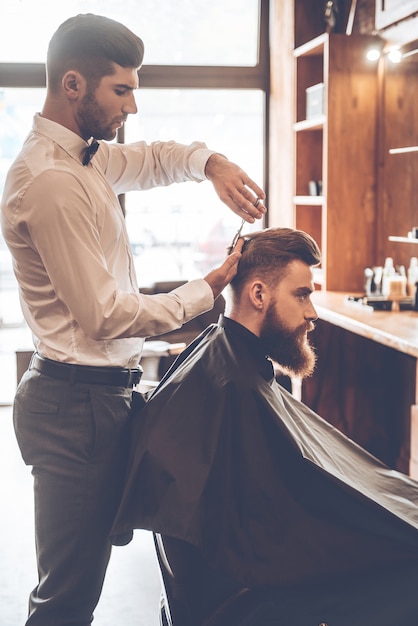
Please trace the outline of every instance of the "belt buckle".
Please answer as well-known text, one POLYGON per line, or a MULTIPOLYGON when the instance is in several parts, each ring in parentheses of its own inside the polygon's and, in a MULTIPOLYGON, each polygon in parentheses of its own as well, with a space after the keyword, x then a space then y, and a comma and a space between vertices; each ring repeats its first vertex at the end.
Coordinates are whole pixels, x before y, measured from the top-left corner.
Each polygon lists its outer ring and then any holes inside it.
POLYGON ((129 383, 128 381, 129 386, 134 386, 138 385, 141 379, 143 371, 141 367, 138 368, 130 371, 129 374, 129 383))

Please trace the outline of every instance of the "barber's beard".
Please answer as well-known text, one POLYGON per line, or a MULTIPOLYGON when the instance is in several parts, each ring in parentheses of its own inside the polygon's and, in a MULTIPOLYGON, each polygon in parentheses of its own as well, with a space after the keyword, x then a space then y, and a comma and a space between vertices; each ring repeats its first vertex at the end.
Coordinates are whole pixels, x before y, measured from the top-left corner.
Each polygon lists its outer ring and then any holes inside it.
POLYGON ((83 98, 80 103, 78 114, 79 118, 78 122, 84 137, 93 137, 98 139, 113 140, 116 134, 116 132, 110 123, 104 110, 99 104, 93 92, 88 92, 83 98))
POLYGON ((315 328, 313 322, 308 322, 300 326, 296 329, 290 329, 284 322, 277 313, 273 302, 267 311, 260 337, 267 349, 269 357, 278 363, 283 372, 293 376, 298 376, 302 378, 306 378, 312 374, 315 368, 316 360, 316 355, 313 348, 308 339, 307 333, 315 328))

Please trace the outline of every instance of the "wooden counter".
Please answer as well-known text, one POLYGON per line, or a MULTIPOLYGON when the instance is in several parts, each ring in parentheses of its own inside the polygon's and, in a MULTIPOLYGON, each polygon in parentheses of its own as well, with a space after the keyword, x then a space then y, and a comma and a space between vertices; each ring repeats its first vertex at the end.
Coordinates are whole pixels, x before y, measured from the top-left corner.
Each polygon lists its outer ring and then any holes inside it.
POLYGON ((310 336, 318 356, 317 367, 313 376, 302 383, 302 398, 305 403, 327 420, 387 464, 418 479, 418 312, 409 310, 400 312, 376 311, 357 303, 347 302, 344 293, 317 291, 311 296, 319 317, 315 329, 310 336))
POLYGON ((320 318, 326 321, 352 332, 404 353, 409 354, 418 359, 418 312, 411 310, 396 312, 374 310, 370 307, 353 302, 348 302, 344 293, 334 292, 317 291, 312 295, 312 300, 320 318))

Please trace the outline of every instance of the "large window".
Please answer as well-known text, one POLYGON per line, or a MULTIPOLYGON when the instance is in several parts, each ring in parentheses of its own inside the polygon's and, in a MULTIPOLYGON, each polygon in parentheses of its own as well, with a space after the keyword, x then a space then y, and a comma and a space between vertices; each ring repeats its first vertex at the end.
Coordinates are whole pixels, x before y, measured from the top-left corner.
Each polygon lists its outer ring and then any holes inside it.
MULTIPOLYGON (((48 40, 59 24, 75 13, 95 12, 122 21, 143 38, 145 45, 144 65, 140 73, 140 89, 137 94, 139 114, 129 118, 119 141, 154 140, 174 140, 184 143, 200 140, 240 164, 256 182, 265 187, 265 157, 266 97, 268 81, 268 0, 167 0, 156 3, 152 0, 119 2, 110 0, 71 0, 64 4, 49 0, 19 0, 0 7, 0 193, 3 186, 5 174, 30 129, 33 113, 40 110, 44 96, 45 77, 44 62, 48 40)), ((185 280, 204 274, 224 257, 226 248, 240 220, 220 202, 209 182, 199 184, 189 183, 129 194, 124 198, 128 225, 140 285, 147 286, 162 280, 185 280)), ((0 322, 18 315, 17 294, 6 249, 0 240, 0 322)))
POLYGON ((5 0, 0 7, 0 62, 44 62, 49 39, 58 26, 72 15, 89 12, 104 15, 127 25, 142 38, 145 44, 145 65, 256 66, 259 58, 259 0, 161 0, 124 0, 68 0, 62 3, 55 0, 5 0))
MULTIPOLYGON (((206 273, 225 257, 225 252, 241 220, 220 202, 209 181, 198 184, 190 183, 126 194, 127 219, 140 285, 146 285, 158 281, 192 278, 206 273)), ((145 90, 137 95, 141 114, 127 121, 125 136, 127 142, 141 137, 147 141, 173 139, 187 144, 197 138, 241 165, 259 184, 263 186, 263 118, 264 98, 261 91, 239 90, 145 90)))

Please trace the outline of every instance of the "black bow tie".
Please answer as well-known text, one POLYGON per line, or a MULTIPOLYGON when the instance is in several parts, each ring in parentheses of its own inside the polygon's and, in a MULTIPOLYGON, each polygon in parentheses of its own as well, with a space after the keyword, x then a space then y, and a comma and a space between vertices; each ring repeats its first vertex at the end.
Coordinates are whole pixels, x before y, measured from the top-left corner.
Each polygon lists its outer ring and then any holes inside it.
POLYGON ((93 140, 90 145, 87 146, 84 150, 82 162, 83 165, 86 166, 89 164, 93 156, 94 156, 98 149, 100 144, 97 140, 93 139, 93 140))

